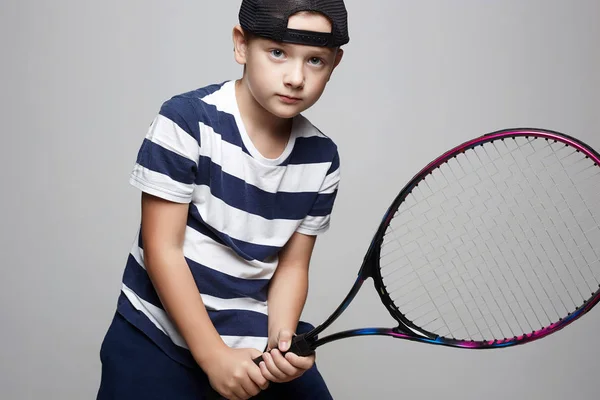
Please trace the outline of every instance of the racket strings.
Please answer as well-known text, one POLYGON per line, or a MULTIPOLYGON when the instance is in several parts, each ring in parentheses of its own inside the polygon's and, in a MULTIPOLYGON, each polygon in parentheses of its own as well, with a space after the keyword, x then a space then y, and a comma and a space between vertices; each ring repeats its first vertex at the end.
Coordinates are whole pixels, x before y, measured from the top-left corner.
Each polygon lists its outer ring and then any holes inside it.
MULTIPOLYGON (((413 321, 419 324, 424 324, 428 325, 433 322, 439 319, 436 315, 432 320, 426 320, 425 316, 428 317, 432 314, 437 314, 438 309, 432 309, 426 313, 421 316, 419 321, 413 321)), ((414 302, 414 300, 420 300, 423 295, 421 295, 414 299, 409 299, 409 301, 401 304, 398 308, 404 310, 406 309, 407 314, 411 314, 424 305, 420 304, 413 308, 407 309, 410 302, 414 302)), ((443 295, 446 295, 449 300, 440 304, 439 307, 443 307, 447 304, 453 305, 450 297, 443 285, 441 285, 444 291, 443 295)), ((455 306, 454 310, 463 324, 465 323, 460 316, 455 306)), ((477 320, 476 319, 468 308, 467 309, 472 320, 477 320)), ((458 279, 460 279, 462 284, 465 285, 463 278, 464 277, 458 276, 458 279)), ((492 326, 486 321, 487 328, 491 330, 492 326)), ((433 272, 436 278, 441 281, 434 270, 433 272)), ((416 281, 416 279, 411 280, 407 283, 410 284, 416 281)), ((458 294, 462 297, 462 301, 466 303, 464 298, 462 294, 458 294)), ((451 330, 448 326, 448 324, 445 324, 449 333, 451 330)), ((441 295, 431 300, 435 302, 441 295)), ((481 296, 481 293, 476 288, 478 296, 481 296)), ((395 303, 398 301, 398 298, 392 298, 395 303)), ((493 326, 497 326, 500 325, 496 322, 493 326)), ((475 299, 471 295, 471 300, 475 301, 475 299)), ((411 271, 416 272, 413 267, 411 271)), ((434 290, 440 287, 440 286, 436 286, 434 290)), ((455 321, 451 321, 449 323, 451 324, 455 321)), ((394 292, 395 291, 390 291, 390 294, 394 292)), ((470 340, 472 338, 469 334, 470 340)))
MULTIPOLYGON (((545 294, 547 298, 549 297, 546 288, 542 285, 541 287, 545 294)), ((535 269, 533 269, 534 274, 536 274, 537 278, 537 280, 540 280, 540 277, 535 269)), ((535 291, 532 293, 536 294, 536 301, 540 301, 540 299, 536 292, 535 291)), ((524 253, 527 258, 529 258, 529 254, 526 252, 524 253)), ((548 318, 548 315, 544 308, 542 309, 546 315, 548 318)), ((568 154, 567 156, 561 157, 561 159, 563 159, 569 156, 568 154)), ((521 225, 519 223, 519 227, 522 229, 521 225)), ((540 262, 541 265, 541 260, 539 260, 539 257, 537 257, 540 262)), ((533 288, 530 284, 530 288, 533 289, 533 288)), ((554 285, 554 281, 552 281, 553 286, 554 285)), ((554 308, 555 313, 556 312, 556 308, 554 308)), ((543 204, 543 201, 539 203, 543 204)), ((548 277, 547 273, 545 277, 548 277)), ((528 260, 531 262, 531 259, 528 260)), ((573 151, 571 154, 574 153, 573 151)), ((514 217, 514 212, 513 215, 514 217)), ((563 285, 564 287, 564 282, 563 285)))
MULTIPOLYGON (((570 155, 576 153, 573 151, 565 156, 559 158, 562 160, 570 156, 570 155)), ((551 241, 558 250, 558 248, 554 240, 554 239, 550 238, 552 239, 551 241)), ((528 256, 528 253, 525 253, 526 256, 528 256)), ((564 282, 562 282, 563 284, 563 286, 565 286, 564 282)), ((543 206, 543 202, 539 202, 542 204, 543 206)), ((558 251, 559 254, 562 252, 558 251)), ((554 284, 554 281, 551 282, 554 284)), ((556 185, 557 185, 556 181, 555 184, 556 185)), ((577 172, 581 172, 581 169, 580 171, 577 172)), ((554 265, 554 263, 551 264, 554 265)), ((539 260, 539 257, 538 258, 539 260)), ((534 271, 535 273, 535 270, 534 271)), ((539 276, 538 277, 539 279, 539 276)), ((581 295, 581 292, 580 293, 581 295)), ((572 296, 571 297, 572 299, 572 296)), ((564 305, 564 302, 563 303, 564 305)))
MULTIPOLYGON (((521 313, 526 314, 526 311, 533 310, 533 307, 530 300, 526 298, 528 308, 523 308, 524 304, 517 302, 516 303, 519 307, 521 313)), ((516 279, 514 272, 511 270, 509 270, 512 277, 517 283, 521 292, 525 292, 522 285, 520 280, 516 279)), ((514 299, 515 297, 514 291, 510 289, 510 287, 506 278, 503 274, 500 274, 501 277, 504 278, 504 282, 509 290, 514 299)), ((494 297, 494 301, 496 306, 498 310, 503 309, 498 302, 498 298, 494 297)), ((496 262, 495 262, 493 267, 490 267, 490 270, 494 271, 496 269, 500 269, 500 265, 496 262)), ((507 326, 511 326, 509 322, 504 314, 502 314, 504 321, 503 321, 507 326)), ((481 159, 477 153, 478 152, 473 152, 478 159, 481 165, 485 165, 481 162, 481 159)), ((536 315, 536 320, 541 327, 542 323, 536 315)), ((461 169, 466 173, 462 167, 460 160, 457 160, 458 165, 461 165, 461 169)), ((492 290, 486 282, 486 289, 490 291, 492 290)), ((518 323, 520 329, 523 331, 522 323, 518 323)), ((514 335, 516 333, 512 330, 509 332, 514 335)), ((486 247, 488 247, 488 251, 492 251, 486 243, 486 247)), ((499 286, 502 286, 498 282, 494 282, 499 286)), ((529 326, 531 327, 531 322, 529 322, 529 326)), ((535 299, 539 302, 539 298, 535 299)), ((533 289, 530 285, 530 289, 534 290, 533 289)), ((521 272, 525 272, 522 269, 521 272)), ((508 303, 509 306, 512 303, 508 303)), ((526 146, 523 145, 519 147, 526 146)), ((512 159, 516 162, 516 160, 512 159)), ((512 178, 512 172, 511 175, 512 178)), ((499 324, 496 325, 499 326, 499 324)), ((510 207, 509 210, 510 212, 510 207)), ((514 255, 514 250, 513 253, 514 255)))
MULTIPOLYGON (((494 320, 492 326, 485 319, 484 322, 486 328, 490 330, 494 327, 500 326, 500 322, 493 316, 494 320)), ((484 298, 487 308, 492 309, 500 309, 500 306, 495 298, 491 298, 494 302, 496 307, 491 307, 489 303, 490 300, 484 298)), ((449 301, 439 304, 439 307, 442 308, 447 304, 452 304, 452 299, 447 300, 449 301)), ((454 310, 459 314, 457 319, 461 320, 462 324, 465 325, 465 323, 454 306, 454 310)), ((467 307, 468 311, 472 320, 478 320, 473 315, 467 307)), ((430 312, 422 316, 420 319, 423 319, 435 311, 430 311, 430 312)), ((420 324, 424 322, 428 324, 433 321, 414 321, 420 324)), ((446 323, 447 333, 452 331, 446 323)), ((404 304, 400 306, 401 310, 407 304, 404 304)), ((478 289, 477 294, 483 298, 478 289)), ((485 288, 489 291, 490 290, 489 286, 485 288)), ((415 309, 412 309, 407 312, 415 311, 415 309)), ((468 339, 472 339, 469 333, 468 339)), ((455 321, 450 321, 449 324, 451 324, 455 321)), ((465 301, 464 297, 462 297, 462 301, 465 301)), ((434 287, 433 290, 437 289, 437 287, 434 287)), ((464 279, 462 284, 465 284, 464 279)), ((432 272, 437 275, 435 271, 432 272)), ((452 222, 449 223, 452 225, 452 222)), ((478 274, 481 275, 481 273, 478 274)), ((478 332, 481 333, 481 331, 478 332)), ((474 302, 474 297, 473 300, 474 302)), ((506 322, 508 321, 503 321, 506 322)))
MULTIPOLYGON (((448 301, 440 303, 439 307, 442 308, 447 304, 452 305, 457 316, 456 320, 444 321, 446 320, 438 318, 438 309, 433 309, 421 315, 418 320, 414 321, 419 325, 426 325, 428 326, 437 321, 442 321, 448 333, 452 333, 450 326, 453 326, 458 319, 464 327, 467 324, 452 301, 451 296, 442 284, 441 287, 444 291, 443 295, 448 301), (427 319, 432 317, 432 319, 427 319)), ((413 314, 421 305, 419 307, 408 309, 406 314, 413 314)), ((478 320, 467 307, 469 315, 473 321, 478 320)), ((403 309, 408 306, 409 303, 404 303, 398 308, 403 309)), ((467 332, 468 339, 473 339, 471 332, 467 332)), ((484 321, 488 329, 492 328, 487 321, 484 321)), ((463 302, 466 303, 462 294, 458 294, 463 302)), ((433 269, 433 272, 438 280, 441 280, 433 269)), ((442 296, 442 294, 431 301, 433 302, 442 296)), ((475 301, 475 300, 471 295, 471 300, 475 301)), ((498 326, 497 321, 494 326, 498 326)), ((477 295, 481 295, 478 291, 477 295)), ((463 279, 462 284, 465 284, 463 279)), ((459 277, 462 281, 463 278, 459 277)))
POLYGON ((535 138, 492 142, 469 150, 444 164, 420 183, 405 200, 392 220, 381 245, 381 273, 385 287, 396 307, 417 326, 439 335, 476 340, 498 339, 529 333, 555 322, 583 303, 597 287, 600 265, 598 254, 591 244, 600 245, 598 205, 598 190, 600 186, 600 170, 591 160, 569 147, 535 138), (586 215, 587 223, 576 217, 586 215))
MULTIPOLYGON (((431 296, 430 292, 426 291, 424 295, 428 297, 431 302, 431 303, 435 303, 433 298, 431 296)), ((443 322, 443 323, 448 330, 448 331, 452 331, 445 319, 440 319, 439 321, 443 322)), ((424 283, 421 277, 417 274, 416 273, 417 279, 413 279, 413 281, 418 280, 424 287, 424 283)), ((409 311, 411 313, 423 306, 421 305, 409 311)), ((460 318, 460 314, 458 312, 455 307, 454 311, 460 318)), ((443 286, 441 286, 443 289, 445 293, 443 293, 447 296, 448 294, 443 286)), ((414 272, 416 272, 412 264, 410 264, 411 268, 414 272)), ((436 320, 438 320, 436 316, 430 323, 436 320)), ((429 313, 424 314, 424 316, 428 315, 433 311, 427 312, 429 313)), ((439 277, 436 276, 436 277, 439 281, 439 277)), ((453 305, 450 301, 449 303, 453 305)))
MULTIPOLYGON (((438 317, 439 309, 443 308, 446 304, 452 304, 452 299, 448 297, 446 302, 438 303, 438 307, 422 314, 418 319, 413 322, 420 326, 426 326, 435 321, 445 321, 438 317), (433 315, 433 318, 428 320, 427 318, 433 315)), ((405 312, 408 316, 420 308, 424 307, 424 303, 419 303, 413 308, 407 309, 408 304, 412 302, 413 303, 421 299, 424 295, 423 294, 414 298, 409 298, 408 302, 403 303, 397 307, 402 310, 406 310, 405 312)), ((475 299, 471 294, 474 292, 485 301, 489 309, 494 309, 487 304, 489 300, 484 298, 476 287, 470 291, 471 295, 471 300, 475 303, 475 299)), ((490 325, 487 319, 483 319, 486 328, 491 331, 493 327, 501 326, 494 316, 494 322, 490 325)), ((446 332, 446 336, 453 331, 448 325, 453 325, 454 321, 452 320, 444 324, 447 329, 446 332)), ((473 321, 477 321, 479 319, 467 308, 469 314, 473 321)), ((458 313, 458 310, 454 306, 454 310, 457 314, 459 320, 464 324, 465 323, 458 313)), ((457 278, 462 280, 462 284, 466 285, 465 281, 460 276, 457 278)), ((461 293, 461 298, 464 303, 468 303, 467 302, 461 293)), ((474 339, 469 331, 468 336, 469 339, 474 339)), ((393 298, 394 302, 397 304, 399 298, 393 298)), ((434 303, 441 295, 432 299, 434 303)), ((480 318, 484 318, 487 314, 482 314, 480 318)), ((414 279, 408 282, 409 284, 417 280, 414 279)), ((431 290, 435 290, 439 288, 438 286, 431 289, 431 290)), ((444 294, 448 295, 448 292, 444 290, 444 294)), ((481 335, 481 330, 477 330, 481 335)), ((426 284, 430 282, 423 282, 426 284)))
MULTIPOLYGON (((518 227, 524 235, 525 240, 527 240, 529 245, 529 249, 524 249, 522 247, 521 243, 517 242, 517 243, 521 248, 525 257, 529 258, 529 254, 528 250, 529 250, 533 247, 529 241, 523 230, 522 225, 518 223, 518 218, 515 214, 512 208, 509 208, 509 211, 514 218, 517 222, 518 227)), ((532 184, 532 183, 525 173, 529 170, 533 171, 538 181, 539 177, 533 169, 529 163, 528 168, 523 171, 523 175, 528 184, 532 184)), ((542 302, 533 288, 530 280, 527 280, 529 287, 533 292, 536 296, 537 304, 542 304, 542 302)), ((556 153, 553 152, 548 155, 544 156, 541 160, 543 162, 552 157, 556 157, 556 153)), ((552 318, 548 314, 542 306, 542 309, 547 319, 546 321, 552 321, 552 318)), ((539 204, 544 208, 544 203, 535 192, 534 192, 539 204)), ((561 162, 575 152, 575 150, 569 154, 557 160, 561 162)), ((546 296, 546 298, 550 298, 550 296, 542 284, 541 286, 546 296)), ((534 308, 528 299, 529 307, 527 311, 534 310, 534 308)), ((528 145, 532 147, 531 140, 526 140, 524 146, 528 145)), ((537 268, 531 269, 534 273, 540 282, 539 277, 537 274, 537 268)), ((514 162, 517 163, 517 161, 515 158, 514 153, 509 153, 514 162)), ((535 265, 543 265, 542 261, 541 261, 537 255, 536 256, 537 260, 539 263, 535 265)), ((543 326, 543 324, 538 317, 536 318, 539 325, 537 326, 543 326)), ((551 146, 549 145, 540 149, 540 152, 551 146)), ((507 200, 504 193, 500 193, 504 200, 507 200)), ((556 315, 560 315, 560 314, 553 305, 556 315)), ((552 280, 546 272, 546 278, 547 276, 552 284, 553 284, 552 280)), ((516 259, 516 255, 513 249, 510 249, 516 259)), ((558 187, 557 183, 553 181, 555 187, 558 187)), ((563 282, 564 290, 566 287, 563 282)), ((533 148, 535 155, 536 150, 533 148)), ((524 158, 528 159, 528 155, 524 158)), ((526 272, 521 269, 524 274, 526 272)), ((528 200, 530 203, 531 205, 531 200, 528 200)), ((529 260, 531 266, 531 260, 529 260)), ((553 180, 552 177, 549 178, 553 180)), ((570 294, 568 295, 572 298, 570 294)), ((524 312, 526 310, 521 310, 524 312)), ((474 153, 477 155, 477 152, 474 153)), ((516 281, 519 283, 519 280, 516 281)), ((509 269, 509 271, 513 271, 509 269)), ((532 327, 530 324, 530 328, 532 327)), ((518 216, 521 217, 523 216, 518 216)), ((514 278, 514 273, 513 276, 514 278)), ((562 303, 562 298, 561 301, 562 303)), ((564 306, 564 301, 563 304, 564 306)), ((575 301, 574 304, 575 306, 575 301)))
MULTIPOLYGON (((596 178, 600 175, 600 170, 597 165, 586 161, 590 158, 582 158, 578 157, 576 161, 572 166, 579 165, 583 165, 583 169, 574 172, 574 175, 567 175, 571 182, 571 187, 574 188, 579 198, 590 208, 595 208, 599 205, 598 196, 596 196, 596 203, 588 204, 588 202, 580 192, 577 185, 573 180, 573 176, 583 177, 582 182, 590 179, 590 177, 585 177, 584 172, 588 171, 592 172, 591 178, 596 178)), ((590 267, 590 264, 587 264, 589 270, 597 285, 587 287, 589 290, 593 292, 595 287, 600 283, 593 273, 590 267)), ((578 151, 573 150, 566 156, 559 159, 561 162, 568 157, 578 154, 578 151)), ((598 227, 600 225, 594 214, 589 214, 592 218, 594 226, 598 227)), ((554 240, 551 240, 560 256, 563 255, 554 240)), ((592 262, 598 261, 600 258, 599 254, 592 248, 596 259, 592 262)), ((558 182, 557 184, 551 176, 550 177, 557 189, 558 187, 558 182)), ((563 201, 566 201, 563 193, 559 191, 563 201)), ((579 269, 578 270, 584 280, 585 282, 585 278, 579 269)), ((559 211, 554 203, 555 211, 559 211)), ((530 140, 529 145, 534 149, 530 140)), ((543 207, 544 203, 538 198, 543 207)), ((540 177, 536 173, 536 178, 540 179, 540 177)), ((583 299, 588 297, 582 294, 583 299)), ((583 234, 587 236, 586 232, 582 232, 583 234)), ((556 157, 556 152, 552 154, 556 157)), ((600 196, 600 193, 595 194, 600 196)), ((566 221, 560 221, 564 223, 566 221)))

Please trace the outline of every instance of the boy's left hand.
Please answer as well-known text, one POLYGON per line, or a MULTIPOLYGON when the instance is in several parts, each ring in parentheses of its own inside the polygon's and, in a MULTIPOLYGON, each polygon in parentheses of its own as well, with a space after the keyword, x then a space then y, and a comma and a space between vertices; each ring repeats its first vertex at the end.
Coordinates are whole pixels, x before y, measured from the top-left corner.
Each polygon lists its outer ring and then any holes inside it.
POLYGON ((288 353, 283 356, 282 353, 288 351, 293 337, 293 332, 286 330, 281 330, 275 340, 269 342, 269 348, 271 351, 263 354, 263 361, 259 366, 264 377, 271 382, 281 383, 291 381, 301 376, 314 365, 315 359, 315 354, 305 357, 301 357, 293 353, 288 353))

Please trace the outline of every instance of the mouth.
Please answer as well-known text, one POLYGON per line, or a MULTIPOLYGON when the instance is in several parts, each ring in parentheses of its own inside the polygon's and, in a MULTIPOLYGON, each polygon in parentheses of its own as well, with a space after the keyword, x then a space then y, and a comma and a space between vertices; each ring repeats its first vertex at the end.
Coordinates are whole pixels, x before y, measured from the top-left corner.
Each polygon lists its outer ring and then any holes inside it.
POLYGON ((277 95, 280 99, 283 102, 287 104, 294 104, 299 102, 303 99, 299 98, 290 96, 281 95, 277 95))

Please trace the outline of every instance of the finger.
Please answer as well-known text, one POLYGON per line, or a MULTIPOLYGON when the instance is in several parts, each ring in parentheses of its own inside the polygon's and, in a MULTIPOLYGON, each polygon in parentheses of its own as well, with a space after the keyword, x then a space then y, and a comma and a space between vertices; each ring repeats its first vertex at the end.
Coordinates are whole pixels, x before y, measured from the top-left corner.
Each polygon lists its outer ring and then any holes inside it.
POLYGON ((264 390, 268 388, 269 384, 269 381, 264 377, 260 368, 256 366, 254 366, 248 371, 249 376, 254 383, 258 386, 260 390, 264 390))
POLYGON ((262 352, 256 349, 252 348, 247 350, 249 350, 249 353, 252 360, 259 357, 263 354, 262 352))
POLYGON ((262 361, 259 366, 259 367, 264 378, 265 378, 269 381, 274 382, 279 382, 279 379, 274 376, 268 369, 265 362, 263 361, 262 361))
POLYGON ((289 350, 293 336, 293 332, 292 332, 288 330, 282 330, 279 332, 278 339, 278 349, 283 352, 285 352, 289 350))
POLYGON ((277 368, 288 376, 294 376, 299 373, 298 369, 294 366, 277 350, 273 350, 271 353, 272 357, 277 368))
POLYGON ((245 399, 240 397, 232 391, 230 394, 226 395, 223 395, 222 393, 223 398, 227 399, 228 400, 243 400, 245 399))
MULTIPOLYGON (((274 381, 281 381, 287 378, 286 374, 279 369, 276 365, 273 358, 273 352, 269 353, 264 353, 263 355, 263 359, 269 372, 277 379, 274 381)), ((278 350, 273 350, 276 351, 278 350)))
POLYGON ((314 364, 315 359, 314 355, 309 356, 305 357, 301 357, 293 353, 285 353, 285 358, 290 364, 296 368, 303 370, 307 370, 311 368, 314 364))
POLYGON ((249 399, 251 396, 246 390, 243 384, 243 382, 239 382, 233 389, 232 387, 232 393, 240 399, 243 400, 249 399))
POLYGON ((256 396, 261 391, 259 386, 249 377, 251 376, 247 376, 242 382, 242 386, 245 391, 248 395, 249 396, 245 398, 251 398, 249 397, 256 396))

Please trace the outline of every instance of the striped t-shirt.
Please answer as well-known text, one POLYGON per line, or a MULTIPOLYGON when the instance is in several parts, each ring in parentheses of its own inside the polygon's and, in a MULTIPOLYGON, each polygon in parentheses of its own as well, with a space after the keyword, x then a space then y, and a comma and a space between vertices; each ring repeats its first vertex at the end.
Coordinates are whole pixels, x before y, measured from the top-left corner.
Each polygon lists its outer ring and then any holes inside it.
MULTIPOLYGON (((267 344, 267 289, 278 263, 278 253, 295 231, 313 236, 327 231, 340 177, 337 146, 301 115, 294 118, 290 138, 284 151, 277 159, 266 159, 256 150, 244 127, 235 98, 235 82, 230 81, 223 84, 213 85, 173 97, 163 104, 140 148, 130 179, 131 184, 143 191, 170 201, 189 204, 183 252, 213 324, 226 344, 233 348, 248 347, 263 351, 267 344)), ((173 358, 193 366, 193 360, 185 342, 166 313, 145 269, 141 235, 139 230, 125 268, 118 310, 123 316, 145 333, 173 358)))

